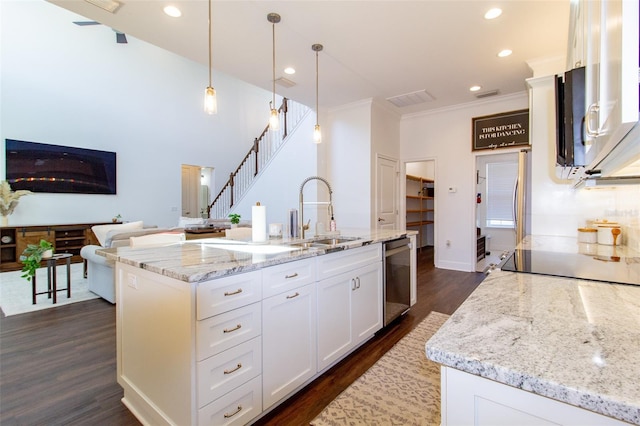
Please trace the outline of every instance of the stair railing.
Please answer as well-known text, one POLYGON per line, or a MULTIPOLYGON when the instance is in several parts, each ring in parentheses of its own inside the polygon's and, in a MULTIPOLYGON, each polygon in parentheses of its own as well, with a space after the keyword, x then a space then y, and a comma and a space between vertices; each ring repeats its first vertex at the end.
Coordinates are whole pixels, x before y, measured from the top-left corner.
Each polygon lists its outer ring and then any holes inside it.
POLYGON ((268 124, 259 136, 255 138, 252 147, 241 161, 235 171, 231 173, 228 180, 213 201, 207 208, 207 218, 226 218, 232 207, 241 199, 273 157, 284 144, 288 135, 308 112, 310 108, 284 98, 282 104, 278 109, 281 125, 279 130, 270 132, 268 124))

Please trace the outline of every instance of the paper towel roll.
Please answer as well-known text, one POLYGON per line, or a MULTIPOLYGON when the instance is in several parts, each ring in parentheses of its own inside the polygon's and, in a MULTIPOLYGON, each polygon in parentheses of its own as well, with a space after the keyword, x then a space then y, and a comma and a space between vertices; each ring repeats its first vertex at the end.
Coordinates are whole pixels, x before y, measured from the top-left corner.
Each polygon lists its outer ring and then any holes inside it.
POLYGON ((258 202, 256 206, 252 206, 252 241, 259 243, 267 241, 266 222, 266 207, 259 204, 258 202))

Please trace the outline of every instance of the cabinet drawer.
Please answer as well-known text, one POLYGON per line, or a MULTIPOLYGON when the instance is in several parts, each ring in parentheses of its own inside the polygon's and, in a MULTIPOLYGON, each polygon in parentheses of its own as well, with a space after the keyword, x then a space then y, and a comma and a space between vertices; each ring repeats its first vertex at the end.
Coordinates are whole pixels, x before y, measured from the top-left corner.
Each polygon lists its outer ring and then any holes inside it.
POLYGON ((85 236, 85 228, 77 228, 73 229, 55 229, 55 239, 75 238, 79 238, 84 240, 85 236))
POLYGON ((267 268, 263 270, 263 298, 270 297, 293 289, 302 286, 306 285, 315 281, 315 259, 311 258, 282 264, 267 268))
POLYGON ((241 343, 261 335, 261 303, 253 303, 253 304, 205 319, 196 323, 197 360, 202 360, 214 355, 241 343))
POLYGON ((262 400, 261 377, 259 376, 246 383, 228 393, 224 396, 203 407, 198 410, 198 424, 203 426, 220 425, 243 425, 248 423, 262 412, 262 400))
POLYGON ((365 265, 375 262, 380 262, 382 259, 382 245, 379 243, 359 248, 342 251, 318 257, 317 260, 317 274, 319 280, 352 270, 365 265))
POLYGON ((201 408, 239 386, 262 373, 262 349, 261 336, 233 347, 215 356, 197 363, 197 373, 198 407, 201 408))
POLYGON ((217 279, 205 282, 198 285, 196 299, 197 319, 200 320, 259 301, 262 299, 261 285, 262 281, 261 276, 261 270, 245 273, 217 279))

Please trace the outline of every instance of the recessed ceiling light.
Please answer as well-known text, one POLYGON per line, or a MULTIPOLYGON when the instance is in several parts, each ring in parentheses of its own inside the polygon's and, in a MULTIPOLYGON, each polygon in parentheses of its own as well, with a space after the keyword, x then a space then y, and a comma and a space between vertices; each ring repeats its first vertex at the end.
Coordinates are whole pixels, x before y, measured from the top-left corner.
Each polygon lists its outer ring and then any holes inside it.
POLYGON ((182 14, 180 10, 175 6, 170 5, 163 8, 164 12, 164 13, 171 17, 172 17, 176 18, 181 16, 182 14))
POLYGON ((500 57, 506 57, 511 55, 512 53, 512 51, 508 49, 503 49, 505 50, 500 51, 497 56, 500 57))
POLYGON ((284 69, 284 73, 290 75, 295 74, 296 70, 292 67, 288 67, 284 69))
POLYGON ((475 92, 481 90, 481 86, 477 85, 475 85, 471 87, 468 89, 472 92, 475 92))
POLYGON ((502 14, 502 10, 499 8, 493 8, 491 9, 485 13, 484 18, 488 20, 494 19, 498 17, 502 14))

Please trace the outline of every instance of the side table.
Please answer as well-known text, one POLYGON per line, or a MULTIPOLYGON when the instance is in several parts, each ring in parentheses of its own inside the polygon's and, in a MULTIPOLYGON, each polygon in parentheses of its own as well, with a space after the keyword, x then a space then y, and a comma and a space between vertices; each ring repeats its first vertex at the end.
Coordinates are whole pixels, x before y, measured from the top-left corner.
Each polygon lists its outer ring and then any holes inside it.
POLYGON ((67 290, 67 298, 71 298, 71 274, 70 269, 72 254, 68 253, 63 253, 61 254, 54 254, 52 257, 41 260, 46 261, 47 273, 47 291, 37 292, 36 281, 36 276, 32 276, 32 303, 36 305, 36 295, 48 294, 48 298, 53 298, 52 302, 53 304, 57 303, 57 292, 67 290), (57 286, 57 275, 56 271, 57 261, 65 258, 66 262, 66 266, 67 284, 66 288, 58 289, 57 286))

